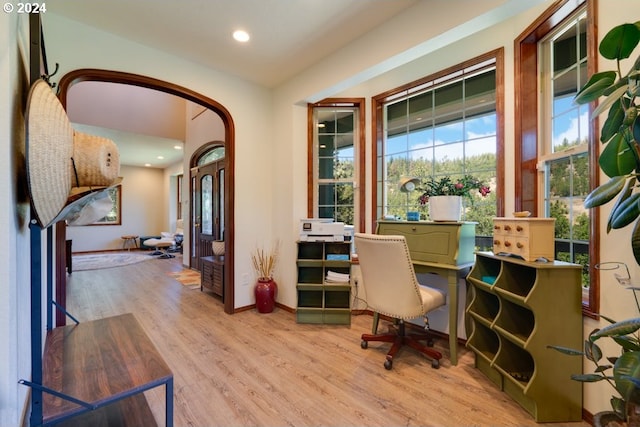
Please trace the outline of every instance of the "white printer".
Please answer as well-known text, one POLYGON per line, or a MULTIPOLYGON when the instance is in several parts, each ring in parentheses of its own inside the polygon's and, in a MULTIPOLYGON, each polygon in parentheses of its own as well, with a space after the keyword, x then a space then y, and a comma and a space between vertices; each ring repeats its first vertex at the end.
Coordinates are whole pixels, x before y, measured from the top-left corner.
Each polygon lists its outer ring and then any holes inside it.
POLYGON ((300 241, 345 241, 345 224, 342 222, 334 222, 332 218, 307 218, 300 220, 300 241))

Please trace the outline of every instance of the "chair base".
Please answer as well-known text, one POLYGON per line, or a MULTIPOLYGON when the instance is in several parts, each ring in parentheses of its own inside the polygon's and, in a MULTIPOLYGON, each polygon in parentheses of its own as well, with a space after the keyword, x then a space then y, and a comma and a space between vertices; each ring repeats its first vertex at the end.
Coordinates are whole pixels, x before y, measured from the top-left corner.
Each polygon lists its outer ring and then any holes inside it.
POLYGON ((392 367, 394 358, 402 346, 408 346, 418 351, 431 359, 432 368, 438 369, 440 365, 439 360, 443 357, 440 352, 432 348, 433 340, 431 336, 426 333, 406 333, 404 321, 400 321, 397 330, 389 333, 381 334, 362 334, 361 339, 362 339, 361 346, 365 350, 368 346, 368 342, 389 342, 393 344, 388 352, 384 364, 385 369, 390 370, 392 367), (424 344, 420 341, 427 341, 427 345, 424 344))
POLYGON ((169 250, 169 246, 165 246, 157 245, 155 248, 154 252, 153 252, 148 255, 152 256, 156 256, 158 260, 159 259, 175 258, 175 255, 172 255, 169 250))

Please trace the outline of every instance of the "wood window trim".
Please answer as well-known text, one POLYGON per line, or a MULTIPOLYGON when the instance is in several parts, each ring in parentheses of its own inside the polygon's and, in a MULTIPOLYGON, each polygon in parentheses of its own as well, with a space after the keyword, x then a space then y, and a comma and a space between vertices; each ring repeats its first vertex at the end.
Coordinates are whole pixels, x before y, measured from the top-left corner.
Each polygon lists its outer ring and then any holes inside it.
MULTIPOLYGON (((515 77, 514 81, 515 99, 514 123, 515 165, 515 211, 527 210, 537 216, 537 202, 540 191, 537 187, 538 137, 538 43, 556 27, 571 16, 577 8, 586 3, 587 15, 587 40, 588 74, 591 75, 597 71, 597 0, 559 0, 550 7, 514 40, 514 65, 515 77)), ((588 305, 583 305, 583 314, 597 319, 599 308, 599 276, 594 266, 599 262, 599 209, 591 210, 589 256, 590 288, 588 305)), ((592 189, 598 186, 599 178, 597 141, 599 133, 599 126, 597 118, 590 121, 590 131, 591 137, 589 155, 591 184, 592 189)), ((594 107, 592 102, 590 114, 594 107)))
POLYGON ((372 97, 372 118, 371 127, 373 138, 371 148, 371 174, 372 190, 371 215, 372 221, 370 230, 375 230, 377 225, 378 185, 378 155, 383 139, 383 107, 386 102, 400 93, 407 90, 444 77, 460 70, 490 59, 495 59, 496 75, 496 189, 497 195, 497 216, 504 216, 504 148, 504 135, 504 48, 499 48, 425 77, 372 97))
POLYGON ((365 230, 365 203, 366 199, 365 164, 365 98, 327 98, 316 103, 308 103, 307 123, 308 139, 307 162, 307 215, 310 219, 314 214, 314 203, 313 199, 314 189, 314 174, 313 170, 314 154, 313 144, 314 132, 314 121, 313 116, 314 108, 319 107, 346 107, 358 109, 358 130, 359 134, 357 143, 358 167, 358 173, 356 185, 358 188, 359 219, 358 224, 354 224, 357 233, 365 230))

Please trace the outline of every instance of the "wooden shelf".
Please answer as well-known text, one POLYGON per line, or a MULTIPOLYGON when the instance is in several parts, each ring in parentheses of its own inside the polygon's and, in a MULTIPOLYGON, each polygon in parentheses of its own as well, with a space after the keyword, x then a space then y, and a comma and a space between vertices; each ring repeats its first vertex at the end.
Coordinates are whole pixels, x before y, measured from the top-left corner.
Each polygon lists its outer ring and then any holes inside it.
MULTIPOLYGON (((173 425, 173 374, 134 316, 130 313, 117 316, 60 327, 48 331, 43 359, 43 386, 89 404, 89 408, 46 392, 43 395, 43 421, 45 426, 75 416, 81 416, 80 420, 100 418, 110 413, 132 422, 148 416, 150 412, 141 393, 152 388, 164 385, 166 394, 166 425, 173 425)), ((69 425, 77 425, 78 420, 69 419, 69 425)))
POLYGON ((471 286, 471 298, 466 309, 471 330, 467 344, 476 354, 476 367, 491 379, 495 384, 527 410, 537 422, 557 422, 580 421, 582 417, 582 384, 571 379, 571 374, 582 372, 582 359, 570 357, 548 349, 547 345, 558 345, 570 348, 580 348, 582 344, 581 282, 579 265, 560 262, 529 262, 506 256, 497 256, 490 253, 477 253, 475 265, 468 276, 468 282, 471 286))
POLYGON ((351 244, 347 242, 307 242, 299 241, 298 246, 297 271, 297 294, 298 300, 296 312, 297 323, 336 324, 350 324, 351 320, 350 300, 351 288, 350 282, 344 283, 326 282, 325 278, 329 270, 339 273, 350 274, 351 264, 349 257, 351 244), (327 259, 333 256, 347 256, 346 260, 327 259))

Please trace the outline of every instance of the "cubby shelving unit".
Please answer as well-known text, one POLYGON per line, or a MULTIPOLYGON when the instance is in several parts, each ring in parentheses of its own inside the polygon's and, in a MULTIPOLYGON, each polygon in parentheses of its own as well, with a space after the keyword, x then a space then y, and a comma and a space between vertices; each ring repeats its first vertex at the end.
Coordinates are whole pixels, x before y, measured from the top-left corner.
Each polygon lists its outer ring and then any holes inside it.
POLYGON ((329 271, 344 274, 350 274, 351 269, 350 252, 351 242, 317 242, 299 241, 297 257, 297 300, 296 319, 298 323, 350 324, 351 320, 350 298, 351 288, 351 282, 328 282, 326 278, 329 271))
POLYGON ((529 412, 537 422, 557 422, 580 421, 582 417, 582 384, 571 379, 571 374, 582 372, 582 359, 565 355, 548 348, 549 344, 573 348, 582 348, 581 280, 580 276, 581 266, 557 261, 549 262, 529 262, 507 256, 497 256, 491 253, 477 253, 475 264, 467 278, 471 288, 471 296, 466 311, 471 329, 467 345, 475 354, 475 364, 488 378, 529 412))

